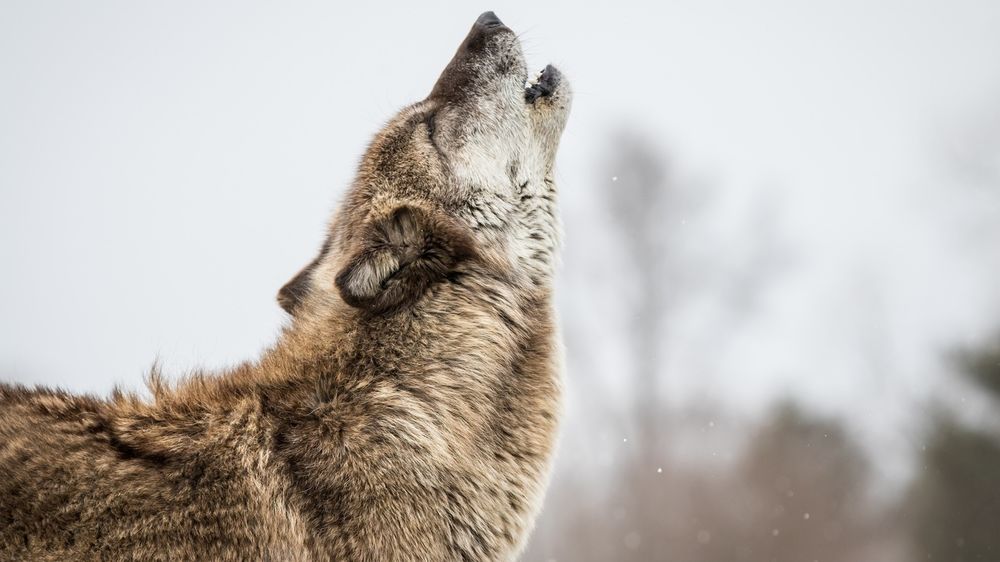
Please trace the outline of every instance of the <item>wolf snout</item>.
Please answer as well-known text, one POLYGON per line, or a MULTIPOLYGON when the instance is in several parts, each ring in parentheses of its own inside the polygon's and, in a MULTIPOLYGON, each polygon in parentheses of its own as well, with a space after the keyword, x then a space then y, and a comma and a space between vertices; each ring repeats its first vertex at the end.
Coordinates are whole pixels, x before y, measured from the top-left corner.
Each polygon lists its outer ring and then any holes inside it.
POLYGON ((430 97, 458 101, 466 99, 472 91, 496 91, 499 87, 500 80, 517 75, 523 76, 522 71, 515 74, 514 70, 523 67, 523 57, 515 35, 491 10, 478 17, 451 61, 442 73, 431 92, 430 97))
POLYGON ((496 15, 493 11, 487 11, 480 15, 476 21, 476 24, 483 27, 488 28, 500 27, 504 25, 500 19, 496 15))

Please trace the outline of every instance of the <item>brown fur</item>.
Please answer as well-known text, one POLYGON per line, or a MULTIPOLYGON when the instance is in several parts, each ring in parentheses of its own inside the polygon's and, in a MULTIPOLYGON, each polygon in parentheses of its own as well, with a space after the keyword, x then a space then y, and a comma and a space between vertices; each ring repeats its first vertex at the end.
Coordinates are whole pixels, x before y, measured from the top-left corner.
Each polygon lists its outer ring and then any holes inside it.
POLYGON ((488 13, 479 19, 429 98, 402 111, 374 139, 318 257, 282 289, 278 302, 294 316, 275 345, 258 359, 220 373, 196 374, 171 388, 154 372, 150 378, 151 401, 117 391, 108 399, 0 384, 0 560, 498 560, 516 557, 537 513, 552 452, 559 408, 558 349, 551 302, 552 255, 556 245, 552 161, 569 105, 568 86, 554 73, 525 100, 523 82, 527 72, 515 36, 488 13))

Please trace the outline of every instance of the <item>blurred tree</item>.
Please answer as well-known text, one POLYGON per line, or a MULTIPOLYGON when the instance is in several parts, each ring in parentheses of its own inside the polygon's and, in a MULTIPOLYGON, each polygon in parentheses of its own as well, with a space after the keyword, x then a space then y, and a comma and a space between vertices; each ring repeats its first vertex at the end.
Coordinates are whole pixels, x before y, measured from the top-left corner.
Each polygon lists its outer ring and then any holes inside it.
MULTIPOLYGON (((809 417, 791 403, 779 404, 766 419, 750 432, 752 437, 735 463, 727 465, 671 466, 667 475, 650 474, 629 481, 655 509, 641 509, 638 517, 624 516, 624 535, 614 560, 679 560, 712 562, 824 560, 830 562, 880 561, 898 560, 893 550, 882 545, 866 500, 867 462, 862 451, 837 422, 809 417)), ((738 424, 726 424, 726 431, 738 432, 747 428, 738 424)), ((643 471, 632 468, 633 475, 643 471)))
MULTIPOLYGON (((913 540, 919 559, 951 562, 1000 561, 1000 432, 990 427, 972 428, 940 410, 935 416, 923 449, 919 475, 913 484, 906 508, 912 522, 913 540)), ((987 395, 994 405, 1000 405, 1000 339, 989 347, 960 354, 956 362, 959 373, 987 395)))
POLYGON ((610 474, 609 493, 595 505, 568 497, 557 498, 565 534, 545 550, 545 557, 535 550, 526 559, 587 561, 790 562, 821 560, 828 562, 888 562, 909 560, 906 545, 896 526, 887 524, 883 513, 872 508, 867 488, 870 467, 862 450, 837 421, 812 417, 790 403, 779 404, 762 422, 749 426, 729 420, 717 421, 709 432, 687 412, 671 416, 672 435, 677 439, 692 438, 720 442, 719 436, 750 436, 733 463, 686 462, 674 456, 657 468, 636 463, 637 455, 610 474))
POLYGON ((662 386, 671 340, 668 322, 677 313, 677 306, 698 287, 693 281, 700 269, 692 256, 688 224, 694 220, 706 203, 706 192, 689 182, 682 181, 671 168, 667 156, 645 138, 631 131, 620 131, 614 138, 613 148, 602 176, 611 179, 612 185, 602 191, 611 225, 616 232, 625 274, 619 278, 629 319, 627 338, 634 368, 625 382, 631 390, 624 435, 630 435, 634 443, 624 448, 609 488, 609 500, 603 511, 611 533, 604 549, 617 560, 652 560, 653 553, 666 553, 672 538, 669 532, 670 518, 685 515, 669 507, 679 505, 686 490, 680 487, 683 479, 669 458, 670 432, 680 424, 671 422, 662 386))
POLYGON ((623 300, 631 306, 630 338, 635 360, 634 400, 637 411, 651 418, 647 424, 642 424, 647 430, 656 427, 656 415, 660 411, 658 379, 658 371, 662 368, 666 325, 672 305, 683 284, 681 277, 685 270, 678 249, 684 242, 679 226, 690 206, 690 196, 670 174, 666 158, 645 140, 631 132, 620 132, 614 144, 616 148, 603 176, 612 178, 613 185, 603 191, 612 224, 620 235, 620 250, 626 261, 629 274, 620 279, 623 288, 632 283, 633 294, 623 300))
POLYGON ((693 219, 705 198, 704 192, 674 176, 663 151, 639 134, 624 129, 611 136, 607 155, 591 192, 600 200, 601 215, 579 236, 595 236, 594 230, 604 230, 613 241, 601 256, 585 255, 580 258, 598 260, 603 268, 613 268, 615 275, 604 281, 582 274, 587 301, 580 306, 591 309, 593 302, 614 302, 626 318, 625 330, 610 330, 604 318, 579 317, 587 326, 572 325, 567 331, 569 363, 590 369, 587 361, 574 361, 576 355, 585 356, 590 342, 617 343, 625 345, 629 358, 617 383, 628 391, 624 412, 600 395, 599 387, 592 383, 582 398, 588 410, 586 425, 578 428, 591 434, 614 433, 614 442, 606 442, 614 462, 603 464, 584 458, 582 464, 564 465, 550 491, 546 509, 528 556, 540 559, 606 560, 619 559, 619 549, 628 547, 633 552, 644 539, 649 553, 656 533, 642 535, 629 527, 632 520, 651 521, 655 528, 664 498, 650 496, 648 475, 658 476, 658 482, 674 482, 656 468, 670 466, 666 456, 669 424, 661 383, 668 346, 667 322, 682 294, 689 295, 696 266, 685 250, 691 247, 684 225, 693 219), (568 546, 566 536, 574 537, 568 546))
POLYGON ((805 560, 815 560, 852 562, 865 559, 861 554, 871 548, 875 533, 867 499, 868 462, 863 452, 837 421, 809 416, 790 402, 778 405, 757 431, 736 469, 731 514, 726 522, 727 528, 710 560, 768 560, 778 562, 805 560))
MULTIPOLYGON (((673 364, 670 355, 683 353, 692 340, 689 327, 675 322, 700 298, 724 309, 713 322, 700 324, 696 354, 721 355, 741 316, 749 313, 779 267, 782 247, 775 242, 769 201, 763 202, 738 241, 706 240, 703 221, 713 200, 706 186, 678 178, 659 149, 639 135, 627 131, 614 136, 598 187, 605 219, 580 235, 595 236, 593 229, 609 228, 606 253, 592 258, 616 272, 604 281, 585 276, 587 300, 611 299, 628 320, 624 330, 610 329, 606 318, 577 318, 591 325, 576 327, 567 350, 592 342, 623 342, 630 356, 615 381, 629 391, 622 407, 600 395, 588 400, 586 419, 578 427, 614 461, 607 464, 573 451, 561 456, 562 467, 551 489, 543 515, 526 556, 526 560, 731 562, 764 560, 780 562, 805 560, 886 562, 903 559, 879 543, 866 503, 867 464, 861 450, 836 422, 812 418, 791 405, 781 405, 761 425, 738 423, 710 409, 673 409, 666 407, 664 379, 673 364), (601 441, 601 436, 610 432, 617 438, 601 441)), ((711 359, 697 362, 698 370, 711 363, 711 359)), ((593 384, 586 389, 592 395, 601 391, 593 384)))

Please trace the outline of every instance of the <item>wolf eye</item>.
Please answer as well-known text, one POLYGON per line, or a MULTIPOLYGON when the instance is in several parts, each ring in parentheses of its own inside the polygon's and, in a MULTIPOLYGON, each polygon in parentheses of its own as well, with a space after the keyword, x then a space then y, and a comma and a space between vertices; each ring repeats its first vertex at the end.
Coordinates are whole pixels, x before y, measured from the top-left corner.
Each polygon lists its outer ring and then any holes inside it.
POLYGON ((424 121, 428 131, 428 135, 432 141, 436 130, 435 119, 435 113, 431 113, 426 116, 425 121, 424 121))
POLYGON ((443 157, 444 155, 441 149, 438 145, 434 137, 436 131, 435 116, 434 112, 425 116, 424 123, 427 129, 428 139, 430 143, 434 148, 437 153, 443 157))

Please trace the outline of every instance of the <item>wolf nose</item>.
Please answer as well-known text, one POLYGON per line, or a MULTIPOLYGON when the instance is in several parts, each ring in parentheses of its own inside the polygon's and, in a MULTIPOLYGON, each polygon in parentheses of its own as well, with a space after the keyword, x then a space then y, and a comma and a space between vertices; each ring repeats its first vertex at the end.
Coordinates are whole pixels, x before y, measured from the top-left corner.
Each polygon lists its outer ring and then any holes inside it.
POLYGON ((497 17, 493 11, 487 11, 480 15, 476 22, 478 24, 487 28, 497 27, 503 25, 502 21, 497 17))

